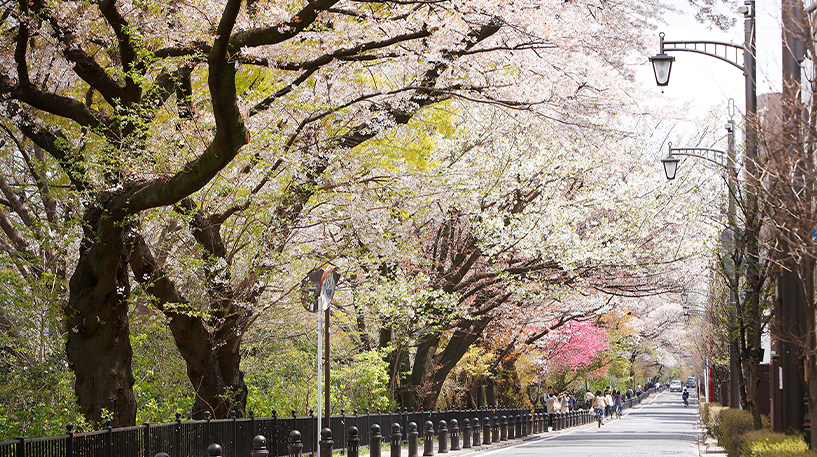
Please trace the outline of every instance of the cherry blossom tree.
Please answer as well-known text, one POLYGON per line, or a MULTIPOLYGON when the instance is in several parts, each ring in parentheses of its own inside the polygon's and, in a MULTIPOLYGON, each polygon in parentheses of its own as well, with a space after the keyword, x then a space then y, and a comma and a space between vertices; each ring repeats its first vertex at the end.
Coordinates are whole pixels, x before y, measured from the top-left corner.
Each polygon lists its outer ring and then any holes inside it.
POLYGON ((550 384, 558 391, 563 391, 577 380, 595 370, 601 370, 594 375, 603 375, 603 363, 600 359, 604 353, 610 348, 609 337, 606 330, 597 326, 593 322, 583 321, 572 321, 551 332, 545 337, 536 343, 535 352, 540 359, 541 371, 550 384))
MULTIPOLYGON (((68 292, 63 311, 67 358, 76 376, 76 391, 82 412, 94 423, 108 410, 117 426, 135 422, 128 312, 136 294, 166 316, 197 398, 192 415, 242 413, 247 391, 240 368, 242 339, 261 314, 294 306, 298 281, 316 264, 334 262, 349 271, 361 303, 373 304, 377 293, 391 287, 405 292, 392 295, 398 308, 372 313, 383 322, 381 339, 407 321, 428 331, 404 340, 390 357, 394 374, 404 369, 410 347, 417 349, 408 390, 430 385, 435 391, 468 348, 504 314, 532 314, 538 320, 586 314, 595 308, 560 309, 552 298, 581 288, 636 295, 656 290, 654 249, 666 224, 661 206, 645 195, 625 140, 631 133, 614 119, 618 114, 640 117, 630 64, 643 61, 648 24, 664 9, 658 0, 644 0, 613 5, 584 0, 576 2, 398 1, 211 1, 192 4, 102 0, 92 2, 23 0, 5 6, 0 61, 0 106, 20 143, 16 151, 44 151, 39 163, 49 171, 19 179, 42 186, 41 220, 52 212, 41 183, 61 181, 73 191, 76 245, 66 244, 68 292), (621 203, 632 195, 638 211, 621 203)), ((7 251, 23 257, 46 242, 34 230, 23 244, 4 226, 7 251)), ((26 226, 25 214, 15 208, 11 225, 26 226)))

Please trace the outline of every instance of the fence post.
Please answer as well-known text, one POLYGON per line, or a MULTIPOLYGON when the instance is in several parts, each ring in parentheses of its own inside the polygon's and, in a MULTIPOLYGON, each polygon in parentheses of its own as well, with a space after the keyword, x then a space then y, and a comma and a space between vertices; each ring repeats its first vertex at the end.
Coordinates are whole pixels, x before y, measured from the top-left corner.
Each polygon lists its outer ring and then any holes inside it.
POLYGON ((211 443, 207 448, 207 455, 210 457, 222 457, 223 455, 223 450, 222 448, 219 444, 215 443, 211 443))
POLYGON ((471 449, 471 430, 470 419, 466 418, 462 420, 464 424, 463 427, 463 440, 462 449, 471 449))
POLYGON ((358 428, 352 425, 348 430, 347 447, 348 457, 359 457, 359 445, 360 441, 358 428))
POLYGON ((425 422, 424 427, 424 452, 423 456, 425 457, 434 455, 433 446, 433 436, 434 438, 433 422, 429 420, 425 422))
POLYGON ((503 416, 504 420, 505 440, 513 439, 514 433, 514 415, 512 414, 507 416, 503 416))
POLYGON ((301 457, 303 446, 301 433, 297 430, 293 430, 289 433, 288 440, 288 445, 289 457, 301 457))
POLYGON ((323 428, 320 432, 320 448, 319 453, 320 457, 331 457, 332 455, 334 444, 331 431, 329 428, 323 428))
POLYGON ((176 420, 176 424, 174 436, 174 457, 181 457, 181 413, 177 411, 175 414, 176 420))
POLYGON ((487 445, 491 444, 492 439, 491 438, 491 421, 490 417, 486 416, 482 421, 483 427, 483 439, 482 444, 487 445))
POLYGON ((113 451, 112 434, 111 419, 106 419, 104 423, 105 423, 105 428, 106 432, 105 437, 105 453, 106 457, 113 457, 113 451))
POLYGON ((390 453, 391 457, 400 457, 401 451, 401 438, 402 440, 401 425, 396 422, 391 425, 390 440, 390 453))
POLYGON ((146 422, 141 425, 144 427, 143 436, 143 445, 142 443, 144 457, 150 457, 151 453, 150 444, 150 424, 146 422))
POLYGON ((382 438, 380 425, 376 424, 371 425, 370 444, 370 457, 381 457, 381 444, 382 438))
POLYGON ((460 428, 457 419, 451 419, 451 424, 450 439, 451 443, 450 450, 455 451, 460 450, 459 437, 460 428))
POLYGON ((74 440, 75 436, 73 432, 73 424, 70 423, 66 425, 66 430, 67 434, 66 439, 66 457, 73 457, 74 444, 74 440))
POLYGON ((25 457, 25 438, 21 436, 16 438, 17 442, 15 451, 15 457, 25 457))
POLYGON ((473 446, 479 446, 482 444, 480 436, 481 427, 480 422, 478 417, 474 417, 472 431, 473 429, 473 446))
MULTIPOLYGON (((204 442, 206 443, 210 442, 210 435, 211 437, 210 430, 211 412, 209 411, 205 411, 204 416, 205 416, 204 433, 204 442)), ((209 452, 209 448, 208 446, 208 450, 209 452)))
POLYGON ((251 457, 269 457, 269 452, 266 446, 267 442, 266 438, 262 434, 254 437, 252 442, 253 446, 251 453, 251 457))
POLYGON ((418 457, 418 438, 419 434, 416 422, 410 422, 407 424, 408 432, 407 431, 408 439, 408 457, 418 457))

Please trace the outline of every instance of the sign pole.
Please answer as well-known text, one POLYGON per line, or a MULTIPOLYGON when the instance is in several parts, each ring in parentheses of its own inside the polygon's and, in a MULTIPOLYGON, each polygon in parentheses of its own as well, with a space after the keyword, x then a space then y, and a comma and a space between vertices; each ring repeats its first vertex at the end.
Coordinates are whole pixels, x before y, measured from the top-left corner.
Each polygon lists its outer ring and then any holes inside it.
POLYGON ((317 391, 316 395, 317 411, 316 440, 315 455, 318 455, 320 447, 320 437, 322 413, 320 400, 322 387, 322 372, 321 368, 322 356, 322 348, 323 314, 320 310, 322 309, 322 297, 318 296, 318 308, 317 317, 318 319, 317 332, 317 391))

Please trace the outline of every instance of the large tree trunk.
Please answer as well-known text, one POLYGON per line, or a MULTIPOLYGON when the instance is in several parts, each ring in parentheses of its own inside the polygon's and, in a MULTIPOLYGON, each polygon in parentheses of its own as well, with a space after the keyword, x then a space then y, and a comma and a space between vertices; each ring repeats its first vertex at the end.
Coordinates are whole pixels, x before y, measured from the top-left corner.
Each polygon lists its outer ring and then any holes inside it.
POLYGON ((202 419, 206 411, 210 411, 215 418, 227 418, 233 410, 239 418, 244 415, 248 392, 240 366, 240 343, 244 328, 234 321, 241 316, 235 315, 225 320, 216 332, 209 330, 198 313, 187 313, 181 308, 164 308, 167 303, 184 304, 189 303, 178 291, 174 283, 157 265, 154 257, 142 236, 135 235, 130 257, 130 266, 136 278, 146 286, 147 291, 158 299, 158 306, 170 320, 169 326, 177 347, 186 364, 188 378, 196 395, 191 415, 194 419, 202 419))
POLYGON ((136 403, 133 391, 134 379, 132 373, 132 350, 129 337, 128 308, 127 298, 129 293, 123 241, 124 231, 121 221, 97 207, 87 210, 85 220, 85 233, 78 263, 70 281, 70 297, 65 312, 67 335, 66 350, 69 364, 76 376, 75 390, 82 414, 91 422, 102 423, 104 410, 111 414, 113 427, 133 425, 136 419, 136 403))
POLYGON ((415 396, 415 402, 427 410, 434 409, 443 384, 450 373, 472 345, 477 341, 492 318, 486 316, 481 319, 461 322, 460 327, 455 330, 443 351, 437 352, 440 334, 430 335, 423 339, 418 346, 409 382, 410 390, 415 396))

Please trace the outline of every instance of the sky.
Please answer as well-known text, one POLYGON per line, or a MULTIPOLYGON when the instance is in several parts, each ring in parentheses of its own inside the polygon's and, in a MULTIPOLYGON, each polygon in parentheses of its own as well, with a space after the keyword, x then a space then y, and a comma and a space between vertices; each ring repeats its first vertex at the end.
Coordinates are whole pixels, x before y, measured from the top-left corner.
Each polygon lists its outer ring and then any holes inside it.
MULTIPOLYGON (((736 121, 743 117, 745 103, 745 78, 740 70, 729 64, 713 57, 687 52, 671 52, 675 59, 672 69, 669 85, 661 88, 656 86, 651 65, 647 64, 638 73, 638 79, 653 88, 655 94, 653 104, 679 107, 689 104, 691 114, 702 117, 714 106, 726 107, 730 98, 734 100, 736 121)), ((780 0, 757 0, 756 5, 757 95, 772 92, 779 92, 781 87, 781 62, 782 48, 781 39, 780 0)), ((691 14, 674 14, 666 16, 667 24, 659 27, 656 32, 654 49, 651 55, 657 54, 659 50, 658 32, 665 32, 665 40, 704 41, 718 41, 729 42, 741 46, 744 40, 744 16, 735 8, 731 13, 736 20, 735 25, 726 32, 698 23, 691 14)), ((815 0, 804 0, 808 4, 815 0)), ((738 6, 741 2, 733 2, 738 6)), ((728 13, 729 9, 723 8, 728 13)))

